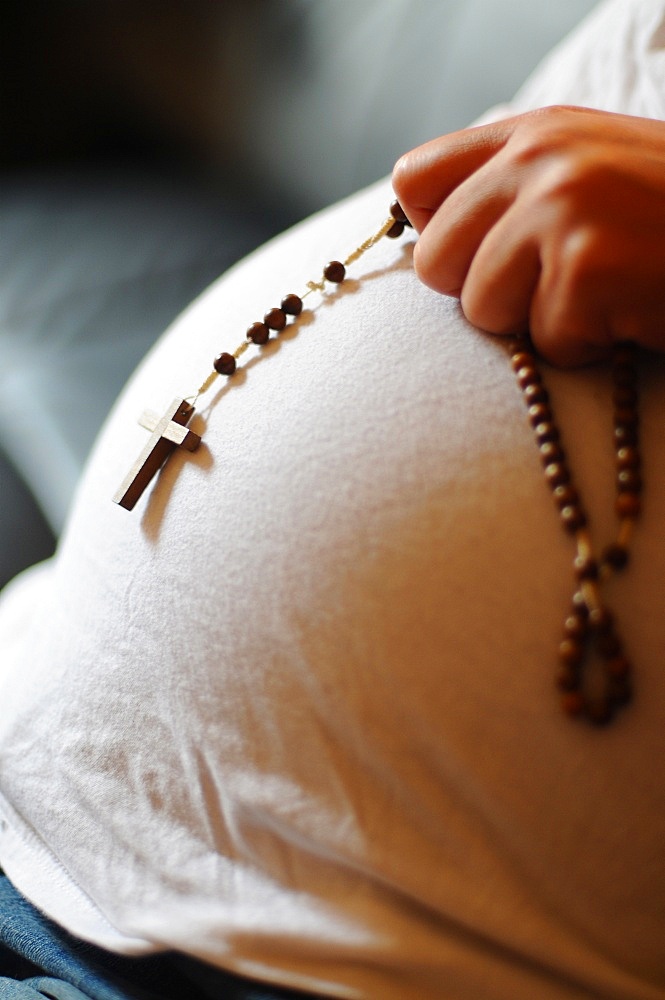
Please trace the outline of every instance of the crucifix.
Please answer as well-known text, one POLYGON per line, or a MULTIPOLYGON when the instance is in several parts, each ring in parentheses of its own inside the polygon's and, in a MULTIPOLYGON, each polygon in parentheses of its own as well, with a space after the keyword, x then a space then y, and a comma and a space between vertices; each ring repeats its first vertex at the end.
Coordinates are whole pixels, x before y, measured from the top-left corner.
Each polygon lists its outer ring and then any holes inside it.
POLYGON ((194 412, 194 407, 185 400, 175 399, 162 417, 150 411, 146 411, 138 422, 153 433, 119 488, 113 497, 113 501, 128 510, 132 510, 138 500, 153 478, 177 446, 192 452, 197 449, 201 441, 201 436, 188 429, 187 425, 194 412))

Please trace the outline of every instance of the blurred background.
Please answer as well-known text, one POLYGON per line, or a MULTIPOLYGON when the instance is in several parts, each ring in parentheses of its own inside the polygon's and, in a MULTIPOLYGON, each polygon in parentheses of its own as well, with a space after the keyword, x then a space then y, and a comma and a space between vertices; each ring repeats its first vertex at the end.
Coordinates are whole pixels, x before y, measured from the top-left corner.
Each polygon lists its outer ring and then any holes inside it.
POLYGON ((398 154, 429 138, 466 125, 495 104, 508 101, 543 55, 595 5, 591 0, 328 0, 1 0, 0 23, 0 587, 22 568, 51 554, 63 525, 79 474, 100 425, 127 377, 157 337, 184 307, 229 265, 288 225, 389 173, 398 154))

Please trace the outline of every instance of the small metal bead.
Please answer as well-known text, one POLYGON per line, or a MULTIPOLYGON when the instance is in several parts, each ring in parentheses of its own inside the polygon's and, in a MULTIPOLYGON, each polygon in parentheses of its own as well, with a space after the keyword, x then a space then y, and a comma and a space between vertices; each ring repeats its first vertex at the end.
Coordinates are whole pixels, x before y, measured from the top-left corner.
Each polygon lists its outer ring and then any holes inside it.
POLYGON ((622 424, 615 427, 614 434, 615 445, 617 450, 627 446, 635 446, 637 443, 637 431, 635 426, 630 426, 622 424))
POLYGON ((392 239, 397 238, 403 234, 405 228, 405 224, 400 221, 395 221, 391 227, 387 230, 385 234, 387 237, 392 239))
POLYGON ((573 596, 572 605, 572 613, 577 614, 587 619, 589 613, 584 594, 581 590, 577 590, 573 596))
POLYGON ((621 517, 633 518, 638 516, 641 511, 641 500, 638 494, 631 492, 622 492, 616 497, 615 507, 616 513, 621 517))
POLYGON ((236 371, 236 359, 231 353, 223 352, 216 357, 213 366, 216 372, 221 375, 230 376, 236 371))
POLYGON ((292 293, 290 293, 283 298, 281 302, 281 309, 287 314, 293 316, 298 316, 302 312, 303 302, 299 295, 292 293))
POLYGON ((262 345, 268 342, 269 336, 269 327, 264 323, 260 322, 256 322, 251 325, 247 331, 247 338, 257 345, 262 345))
POLYGON ((284 329, 286 325, 287 319, 286 313, 280 308, 273 308, 264 315, 264 322, 268 328, 278 332, 284 329))
POLYGON ((618 543, 613 543, 605 548, 602 555, 602 563, 608 565, 617 571, 625 568, 629 560, 629 553, 625 546, 618 543))
POLYGON ((346 269, 344 264, 339 261, 331 261, 325 266, 323 273, 325 278, 332 283, 340 283, 345 279, 346 269))

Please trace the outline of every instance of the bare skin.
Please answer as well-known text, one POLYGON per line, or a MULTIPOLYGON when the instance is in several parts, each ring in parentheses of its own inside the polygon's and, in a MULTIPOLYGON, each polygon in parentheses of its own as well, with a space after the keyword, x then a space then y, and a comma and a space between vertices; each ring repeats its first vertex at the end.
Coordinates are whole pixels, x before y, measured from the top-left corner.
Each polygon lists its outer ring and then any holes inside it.
POLYGON ((393 177, 395 193, 420 236, 413 260, 421 281, 442 293, 458 297, 466 317, 478 327, 499 335, 530 330, 535 346, 550 362, 566 367, 604 358, 615 340, 633 340, 649 348, 665 352, 665 122, 570 107, 552 107, 438 138, 406 154, 397 162, 393 177))

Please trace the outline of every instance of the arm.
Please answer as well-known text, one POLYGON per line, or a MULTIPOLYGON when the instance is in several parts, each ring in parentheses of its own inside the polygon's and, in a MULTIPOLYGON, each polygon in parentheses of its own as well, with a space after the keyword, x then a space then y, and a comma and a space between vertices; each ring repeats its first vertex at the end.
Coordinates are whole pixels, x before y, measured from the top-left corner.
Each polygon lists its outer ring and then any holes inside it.
POLYGON ((459 297, 466 316, 473 324, 496 334, 530 330, 536 347, 551 361, 562 366, 583 363, 604 356, 613 341, 631 339, 653 349, 665 350, 665 122, 568 107, 542 109, 486 126, 464 130, 429 142, 400 158, 394 170, 394 191, 420 235, 413 260, 420 279, 437 291, 459 297))

